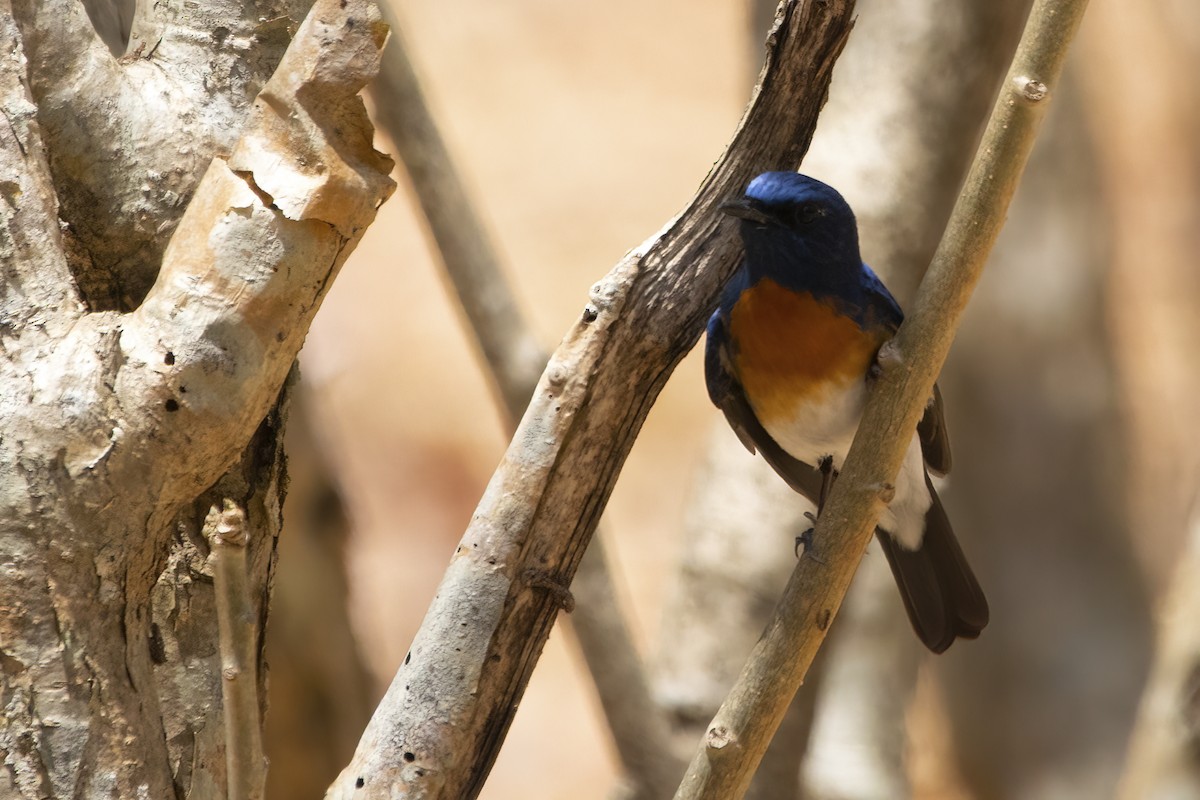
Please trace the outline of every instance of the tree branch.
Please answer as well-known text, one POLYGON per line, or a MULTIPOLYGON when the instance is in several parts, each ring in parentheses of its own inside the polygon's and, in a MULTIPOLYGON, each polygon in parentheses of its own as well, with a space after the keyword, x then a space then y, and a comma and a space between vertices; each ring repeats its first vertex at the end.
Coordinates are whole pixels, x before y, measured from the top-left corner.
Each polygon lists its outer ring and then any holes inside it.
POLYGON ((220 509, 213 505, 204 523, 204 535, 210 545, 218 621, 221 656, 221 681, 225 726, 228 800, 261 800, 265 788, 266 770, 257 687, 258 640, 247 577, 247 528, 245 511, 227 498, 220 509))
POLYGON ((317 4, 262 93, 229 160, 214 159, 167 249, 159 279, 140 307, 123 321, 120 343, 128 363, 118 372, 114 388, 126 418, 124 447, 113 449, 108 468, 115 473, 158 462, 152 486, 168 496, 204 488, 229 465, 274 400, 327 288, 394 185, 387 176, 392 162, 371 148, 371 128, 357 91, 373 74, 386 32, 372 3, 342 5, 333 0, 317 4), (187 462, 159 463, 156 453, 189 451, 187 462), (327 39, 340 36, 338 48, 326 48, 327 39))
MULTIPOLYGON (((133 227, 161 247, 186 201, 199 172, 212 156, 171 113, 179 109, 160 96, 143 99, 95 81, 117 63, 84 34, 77 2, 19 0, 20 38, 0 5, 0 33, 13 54, 1 71, 8 136, 0 125, 0 158, 14 170, 2 184, 4 305, 28 305, 0 322, 0 414, 6 425, 0 444, 0 550, 14 614, 0 615, 0 694, 19 699, 0 710, 0 746, 8 769, 0 770, 0 796, 196 796, 222 784, 215 615, 211 587, 202 579, 204 542, 196 534, 208 504, 196 509, 197 496, 218 482, 246 509, 250 524, 267 532, 248 552, 258 609, 265 613, 277 517, 280 414, 269 414, 324 291, 390 189, 388 161, 373 152, 365 110, 355 93, 370 77, 386 32, 368 0, 323 0, 312 10, 248 124, 240 113, 219 136, 227 145, 247 136, 227 162, 215 161, 163 258, 138 261, 160 280, 138 312, 96 311, 79 303, 77 267, 90 256, 71 226, 114 215, 113 237, 133 227), (65 193, 99 191, 104 209, 58 213, 47 172, 65 193), (38 118, 18 82, 22 44, 27 44, 38 118), (123 206, 127 185, 146 182, 153 201, 123 206), (98 60, 93 73, 84 73, 71 44, 98 60), (105 177, 125 183, 108 197, 105 177), (78 173, 90 181, 85 191, 70 177, 78 173), (148 176, 151 162, 168 171, 148 176), (38 132, 48 137, 44 159, 38 132)), ((228 90, 210 70, 228 54, 258 47, 252 36, 186 66, 186 79, 228 90)), ((155 64, 161 78, 185 80, 155 64)))
POLYGON ((140 302, 155 280, 164 247, 213 155, 230 151, 257 94, 270 78, 288 46, 291 33, 312 3, 308 0, 215 0, 203 3, 139 3, 138 18, 154 17, 153 35, 144 29, 129 56, 117 60, 101 41, 78 0, 15 0, 14 4, 32 66, 32 87, 46 144, 54 155, 51 164, 68 234, 79 241, 75 270, 81 291, 92 310, 130 310, 140 302))
MULTIPOLYGON (((380 100, 376 113, 382 127, 393 141, 445 270, 487 366, 509 420, 519 419, 545 366, 548 357, 531 332, 504 277, 504 271, 486 229, 475 210, 427 103, 401 34, 394 33, 384 53, 380 74, 374 84, 380 100)), ((401 28, 393 19, 387 20, 396 32, 401 28)))
POLYGON ((1056 82, 1070 40, 1086 7, 1086 0, 1040 0, 1034 6, 972 167, 912 310, 893 343, 881 355, 883 372, 867 406, 857 436, 814 534, 824 545, 824 564, 805 558, 796 568, 777 609, 732 692, 718 712, 693 761, 676 798, 735 798, 744 794, 763 751, 824 638, 870 538, 908 444, 950 346, 960 318, 1000 227, 1036 134, 1050 87, 1056 82))
MULTIPOLYGON (((510 428, 520 419, 549 357, 537 342, 504 276, 500 261, 458 175, 456 167, 426 103, 420 83, 401 36, 394 34, 384 53, 382 67, 375 84, 380 95, 377 116, 396 146, 440 257, 499 396, 510 428)), ((570 587, 579 599, 571 621, 626 775, 626 788, 631 798, 668 798, 683 771, 683 763, 669 748, 669 730, 665 717, 652 701, 643 667, 617 599, 604 537, 596 532, 570 587)))
POLYGON ((721 288, 735 267, 739 251, 714 210, 763 169, 795 166, 808 144, 834 61, 848 34, 852 4, 844 0, 785 4, 773 35, 760 87, 733 142, 686 210, 657 237, 632 252, 592 290, 592 300, 551 360, 501 466, 486 491, 410 651, 362 739, 354 759, 331 788, 328 797, 361 799, 393 796, 470 798, 480 790, 620 467, 655 397, 676 363, 694 345, 721 288))
MULTIPOLYGON (((371 76, 386 31, 368 0, 322 0, 302 27, 229 162, 216 161, 172 242, 154 291, 135 313, 86 310, 76 298, 64 250, 86 259, 74 237, 62 236, 36 133, 49 131, 41 112, 59 120, 107 109, 114 136, 94 136, 86 153, 58 140, 47 144, 51 162, 68 171, 112 166, 106 147, 122 148, 120 95, 89 97, 69 74, 56 86, 53 36, 78 27, 30 24, 29 15, 78 5, 50 0, 44 6, 22 1, 29 39, 45 36, 29 61, 43 77, 36 128, 18 83, 19 55, 0 74, 10 137, 0 128, 0 154, 20 178, 0 186, 6 204, 5 301, 22 293, 29 307, 0 322, 0 415, 5 421, 0 447, 0 548, 5 554, 0 593, 22 609, 0 621, 4 695, 37 700, 5 704, 0 737, 8 768, 0 771, 0 796, 165 796, 220 784, 218 703, 211 589, 196 577, 203 547, 191 504, 236 463, 239 469, 221 481, 267 532, 248 553, 257 590, 269 585, 281 464, 277 446, 280 416, 270 413, 318 303, 390 187, 389 162, 371 151, 369 123, 356 92, 371 76)), ((170 119, 152 119, 160 158, 176 160, 165 182, 191 185, 194 159, 207 163, 212 151, 182 159, 175 149, 196 143, 169 141, 170 119)), ((164 240, 175 216, 140 206, 121 218, 121 225, 144 225, 164 240)), ((20 53, 12 24, 0 5, 0 36, 20 53)), ((222 136, 232 141, 243 129, 241 116, 222 136)), ((139 172, 132 157, 120 167, 144 180, 139 172)), ((58 171, 55 186, 78 189, 58 171)))

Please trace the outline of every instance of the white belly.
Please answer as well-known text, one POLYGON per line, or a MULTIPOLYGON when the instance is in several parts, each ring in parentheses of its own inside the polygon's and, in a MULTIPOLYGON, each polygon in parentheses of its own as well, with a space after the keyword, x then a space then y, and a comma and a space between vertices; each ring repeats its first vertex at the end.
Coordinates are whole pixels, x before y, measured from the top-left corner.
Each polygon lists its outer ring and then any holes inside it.
POLYGON ((865 381, 860 377, 854 377, 843 382, 809 394, 792 406, 789 413, 769 419, 760 418, 765 429, 782 448, 794 457, 814 466, 824 457, 832 456, 835 469, 840 469, 858 426, 867 395, 865 381))
MULTIPOLYGON (((794 405, 790 414, 762 421, 765 429, 782 448, 794 457, 814 467, 826 456, 832 456, 834 469, 841 469, 857 429, 867 397, 866 384, 860 377, 808 396, 794 405)), ((924 530, 924 517, 932 502, 925 481, 925 468, 919 438, 914 431, 895 483, 895 496, 881 515, 877 525, 911 551, 919 548, 924 530)))

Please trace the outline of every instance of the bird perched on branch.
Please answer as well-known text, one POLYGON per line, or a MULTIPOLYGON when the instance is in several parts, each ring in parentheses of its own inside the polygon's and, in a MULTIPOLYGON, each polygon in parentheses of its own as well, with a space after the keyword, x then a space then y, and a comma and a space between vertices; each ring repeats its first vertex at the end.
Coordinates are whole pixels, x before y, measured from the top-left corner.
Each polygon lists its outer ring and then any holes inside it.
MULTIPOLYGON (((739 220, 745 258, 724 291, 720 304, 708 323, 705 368, 708 393, 750 452, 759 451, 785 482, 820 506, 854 438, 872 382, 879 348, 894 336, 903 318, 901 308, 877 276, 860 258, 856 220, 840 193, 813 178, 790 172, 766 172, 751 181, 744 196, 721 207, 739 220)), ((917 635, 930 650, 941 653, 958 638, 976 638, 988 622, 988 604, 957 541, 928 474, 945 474, 950 469, 950 451, 937 389, 909 445, 890 501, 875 529, 917 635)))

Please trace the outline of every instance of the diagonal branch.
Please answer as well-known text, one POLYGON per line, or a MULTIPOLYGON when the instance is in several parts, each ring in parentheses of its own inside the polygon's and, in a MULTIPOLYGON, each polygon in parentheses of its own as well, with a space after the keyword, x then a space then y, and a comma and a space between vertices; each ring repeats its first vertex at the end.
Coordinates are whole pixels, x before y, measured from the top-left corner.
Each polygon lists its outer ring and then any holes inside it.
MULTIPOLYGON (((510 428, 521 417, 549 356, 538 344, 504 276, 500 260, 471 202, 427 103, 402 37, 394 33, 385 52, 375 87, 380 96, 376 111, 381 125, 394 142, 442 262, 499 395, 510 428)), ((630 631, 620 611, 603 536, 595 536, 582 560, 571 587, 579 599, 571 620, 627 778, 632 798, 669 797, 685 764, 669 750, 669 723, 653 702, 645 674, 630 631)), ((394 20, 389 20, 394 32, 400 29, 394 20)))
POLYGON ((1069 43, 1086 7, 1086 0, 1038 0, 1033 9, 963 189, 911 312, 892 344, 881 355, 883 369, 838 482, 818 522, 815 534, 826 545, 824 564, 805 558, 797 567, 774 614, 736 685, 715 717, 676 796, 680 799, 741 797, 772 734, 820 646, 861 559, 900 466, 904 451, 923 411, 968 300, 1002 224, 1037 131, 1051 86, 1056 83, 1069 43))
POLYGON ((519 420, 548 358, 530 330, 504 278, 504 271, 485 227, 474 208, 430 110, 396 21, 385 4, 382 10, 394 32, 383 55, 380 73, 374 84, 377 95, 376 115, 397 149, 448 278, 452 284, 509 418, 519 420))
POLYGON ((592 300, 551 359, 505 457, 485 493, 409 653, 363 737, 354 759, 331 788, 328 797, 361 799, 393 796, 467 798, 479 793, 560 606, 570 601, 567 589, 625 457, 651 405, 675 365, 695 343, 722 286, 734 269, 739 253, 715 207, 765 168, 794 167, 807 147, 833 66, 849 32, 852 1, 794 2, 782 7, 758 90, 733 141, 685 211, 653 239, 629 254, 592 292, 592 300))

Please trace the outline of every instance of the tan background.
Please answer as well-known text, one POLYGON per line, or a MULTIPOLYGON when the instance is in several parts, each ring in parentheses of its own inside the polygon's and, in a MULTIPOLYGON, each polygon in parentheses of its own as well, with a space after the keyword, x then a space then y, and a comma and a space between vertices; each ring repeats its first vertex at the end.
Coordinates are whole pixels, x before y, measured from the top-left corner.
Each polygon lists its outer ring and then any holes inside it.
MULTIPOLYGON (((395 5, 444 132, 510 270, 510 278, 544 345, 552 347, 585 305, 589 286, 684 205, 733 132, 757 71, 741 3, 730 0, 576 3, 559 0, 401 0, 395 5)), ((447 561, 506 442, 499 416, 398 172, 400 187, 328 295, 301 358, 314 425, 351 513, 350 579, 353 622, 379 694, 402 659, 447 561)), ((1022 694, 1040 671, 1054 678, 1038 690, 1052 695, 1062 675, 1085 675, 1113 705, 1091 705, 1097 720, 1074 720, 1081 727, 1118 729, 1103 770, 1119 771, 1121 740, 1148 654, 1144 596, 1086 571, 1092 562, 1130 563, 1134 557, 1120 547, 1088 548, 1075 542, 1021 543, 1039 486, 1061 477, 1038 474, 1043 454, 1032 447, 1014 462, 1030 468, 1015 494, 989 498, 951 489, 946 502, 956 519, 1012 513, 1013 540, 989 539, 981 572, 997 617, 1038 616, 1052 624, 1047 662, 1022 660, 1018 669, 982 646, 955 664, 971 669, 993 705, 1031 703, 1017 725, 1039 725, 1037 691, 1022 694), (1140 639, 1072 640, 1073 624, 1090 613, 1111 615, 1104 601, 1130 611, 1114 627, 1143 628, 1140 639), (1088 573, 1079 578, 1037 571, 1042 546, 1088 573), (1132 659, 1115 651, 1130 645, 1140 650, 1132 659), (1045 596, 1042 613, 1028 600, 1045 596)), ((1111 404, 1108 365, 1070 338, 1103 327, 1099 301, 1113 228, 1094 215, 1070 230, 1044 227, 1017 206, 1011 238, 1036 238, 1034 254, 987 275, 952 361, 1001 341, 1012 345, 996 368, 1027 374, 1075 418, 1111 404), (1036 255, 1082 251, 1087 279, 1036 255), (1040 367, 1021 350, 1057 337, 1061 340, 1040 367), (1056 310, 1085 296, 1070 324, 1054 318, 1056 310)), ((647 421, 608 507, 628 610, 641 642, 651 652, 664 586, 678 551, 683 504, 717 413, 707 404, 697 352, 677 369, 647 421)), ((574 647, 560 626, 552 636, 483 797, 588 800, 607 796, 614 774, 610 748, 574 647)), ((1025 423, 1019 403, 965 365, 946 383, 958 470, 981 474, 974 485, 994 485, 995 443, 1025 423)), ((1117 0, 1095 0, 1067 89, 1082 97, 1105 93, 1088 64, 1139 51, 1111 21, 1117 0)), ((1155 530, 1134 548, 1147 567, 1149 598, 1158 595, 1182 532, 1155 530)), ((1076 127, 1058 132, 1057 156, 1042 162, 1040 180, 1058 186, 1057 167, 1090 171, 1076 127)), ((953 744, 935 715, 918 723, 913 749, 919 771, 953 744)), ((1098 471, 1121 469, 1122 455, 1108 440, 1091 440, 1071 460, 1098 471)), ((1121 515, 1122 500, 1111 495, 1085 499, 1111 517, 1121 515)), ((936 763, 921 797, 953 797, 953 787, 940 793, 936 763)), ((982 719, 992 713, 986 704, 955 704, 982 719)), ((1072 182, 1073 191, 1098 193, 1095 179, 1072 182)), ((1000 757, 979 775, 1012 773, 1000 757)), ((1017 765, 1028 762, 1010 740, 1005 751, 1017 765)), ((1170 163, 1175 151, 1159 142, 1155 156, 1170 163)), ((1111 95, 1091 123, 1118 107, 1111 95)), ((1153 180, 1124 193, 1153 193, 1153 180)), ((987 757, 989 741, 983 734, 974 746, 987 757)), ((998 625, 992 644, 1005 641, 998 625)))

